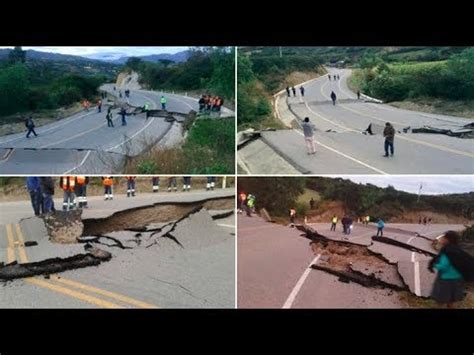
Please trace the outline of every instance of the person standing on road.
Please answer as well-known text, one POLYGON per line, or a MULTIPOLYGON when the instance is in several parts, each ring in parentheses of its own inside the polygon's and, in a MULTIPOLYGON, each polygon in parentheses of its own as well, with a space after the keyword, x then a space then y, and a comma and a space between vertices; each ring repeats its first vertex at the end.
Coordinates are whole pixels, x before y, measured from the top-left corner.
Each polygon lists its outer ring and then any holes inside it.
POLYGON ((53 180, 52 177, 40 177, 40 188, 42 196, 43 208, 43 212, 46 216, 46 214, 50 214, 55 212, 54 202, 53 198, 54 194, 54 187, 55 185, 53 180))
POLYGON ((331 81, 331 76, 332 75, 328 74, 329 81, 331 81))
POLYGON ((63 197, 63 201, 62 210, 65 211, 73 210, 76 206, 76 197, 75 193, 76 185, 76 180, 75 176, 61 176, 59 182, 59 187, 64 190, 63 197))
POLYGON ((102 105, 102 100, 99 99, 97 103, 97 109, 98 111, 96 112, 101 113, 102 105))
POLYGON ((331 220, 331 226, 330 230, 333 231, 337 230, 336 229, 336 227, 338 219, 336 215, 333 215, 332 219, 331 220))
POLYGON ((378 238, 379 234, 383 237, 383 230, 385 225, 383 220, 380 217, 377 222, 377 233, 376 235, 378 238))
POLYGON ((357 92, 357 99, 360 100, 360 96, 361 94, 359 89, 357 92))
POLYGON ((203 113, 203 110, 204 112, 206 106, 206 102, 205 95, 202 95, 198 102, 199 106, 199 113, 203 113))
POLYGON ((288 86, 286 87, 287 97, 290 97, 291 96, 290 92, 290 88, 288 86))
POLYGON ((303 122, 302 125, 306 145, 307 149, 307 155, 311 155, 316 153, 316 148, 314 138, 314 130, 315 128, 313 124, 309 122, 309 117, 305 117, 303 122))
POLYGON ((162 108, 162 110, 166 110, 166 107, 167 101, 166 97, 162 95, 160 101, 162 108))
POLYGON ((247 196, 245 192, 241 192, 239 195, 239 206, 238 213, 242 213, 245 209, 246 202, 247 196))
POLYGON ((31 116, 25 121, 25 125, 28 130, 26 136, 26 138, 30 138, 29 137, 32 132, 36 138, 38 136, 34 129, 35 127, 34 121, 33 120, 31 116))
POLYGON ((294 86, 292 88, 293 96, 296 97, 296 90, 294 86))
POLYGON ((159 176, 153 176, 152 179, 152 189, 153 193, 159 192, 160 178, 159 176))
POLYGON ((252 215, 250 214, 255 212, 255 207, 256 197, 252 194, 248 194, 246 202, 247 210, 247 215, 250 216, 252 215))
POLYGON ((336 104, 336 100, 337 98, 335 93, 333 92, 335 91, 331 91, 331 92, 330 96, 334 106, 336 104))
POLYGON ((290 210, 290 226, 293 227, 294 227, 295 223, 296 215, 296 210, 293 206, 290 210))
POLYGON ((146 116, 146 120, 148 120, 149 116, 149 108, 150 106, 148 102, 147 101, 144 105, 143 110, 145 112, 146 116))
POLYGON ((174 192, 177 192, 177 181, 176 177, 170 177, 168 180, 168 192, 172 192, 171 191, 173 187, 174 192))
POLYGON ((78 208, 88 208, 87 195, 87 185, 89 182, 89 178, 85 176, 76 176, 76 184, 75 193, 77 197, 77 200, 78 208))
POLYGON ((102 179, 101 177, 104 188, 104 200, 113 200, 113 177, 111 176, 103 176, 102 179))
POLYGON ((303 86, 300 86, 299 90, 300 89, 301 96, 304 97, 305 90, 303 86))
POLYGON ((123 97, 122 92, 120 89, 119 94, 119 98, 122 98, 123 97))
POLYGON ((119 113, 122 119, 122 126, 123 126, 127 125, 126 118, 127 115, 129 115, 124 107, 122 107, 119 113))
POLYGON ((183 176, 183 192, 188 191, 189 193, 191 186, 191 177, 189 176, 183 176))
POLYGON ((213 191, 215 186, 216 178, 215 176, 208 176, 207 178, 206 191, 210 191, 209 190, 213 191))
POLYGON ((113 121, 112 118, 113 116, 111 110, 113 109, 110 107, 108 107, 107 114, 106 113, 107 125, 109 127, 114 127, 113 121))
POLYGON ((395 130, 391 123, 387 122, 385 125, 384 132, 383 130, 383 135, 385 139, 384 145, 385 153, 384 157, 389 157, 389 151, 390 149, 390 154, 393 158, 394 152, 394 142, 395 130))
POLYGON ((43 202, 40 185, 40 178, 38 177, 30 176, 26 178, 26 186, 30 196, 31 202, 34 212, 35 216, 40 216, 43 212, 43 202))
POLYGON ((131 197, 129 196, 135 197, 135 184, 136 176, 126 176, 127 184, 127 197, 131 197))
POLYGON ((311 198, 309 202, 310 206, 310 209, 313 210, 314 208, 315 202, 313 198, 311 198))
POLYGON ((430 296, 439 303, 447 306, 447 308, 453 308, 455 302, 463 300, 465 296, 464 289, 464 280, 473 281, 474 269, 474 258, 461 249, 458 245, 460 237, 458 233, 453 231, 448 231, 438 241, 442 247, 437 256, 432 259, 429 264, 428 269, 433 273, 435 268, 438 273, 430 296))

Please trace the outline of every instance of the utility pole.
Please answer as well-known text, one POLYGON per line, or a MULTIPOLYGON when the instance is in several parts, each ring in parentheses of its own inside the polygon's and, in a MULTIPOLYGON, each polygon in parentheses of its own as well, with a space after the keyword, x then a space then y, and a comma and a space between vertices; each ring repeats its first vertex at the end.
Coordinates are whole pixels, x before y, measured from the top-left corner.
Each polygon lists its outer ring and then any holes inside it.
POLYGON ((420 184, 418 195, 417 203, 419 203, 420 199, 421 192, 422 190, 423 184, 421 181, 420 184))
POLYGON ((282 57, 282 48, 280 45, 279 50, 279 55, 281 59, 282 57))
POLYGON ((228 177, 224 176, 222 182, 222 188, 225 189, 226 187, 226 178, 228 177))

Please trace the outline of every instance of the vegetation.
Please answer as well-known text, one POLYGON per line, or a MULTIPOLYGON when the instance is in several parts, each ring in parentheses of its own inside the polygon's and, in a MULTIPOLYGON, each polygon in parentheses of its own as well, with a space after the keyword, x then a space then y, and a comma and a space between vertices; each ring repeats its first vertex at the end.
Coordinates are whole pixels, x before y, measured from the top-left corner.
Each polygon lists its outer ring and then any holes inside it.
POLYGON ((238 123, 241 128, 251 127, 258 128, 265 122, 265 127, 274 126, 271 122, 272 107, 271 102, 273 94, 289 85, 296 85, 287 77, 294 72, 307 72, 315 74, 321 70, 321 62, 320 58, 307 54, 293 53, 286 53, 280 57, 279 52, 276 52, 271 49, 264 49, 253 51, 248 51, 244 49, 239 53, 238 60, 238 113, 239 111, 238 123))
POLYGON ((207 119, 205 118, 197 119, 190 129, 184 145, 180 148, 168 149, 155 149, 142 155, 129 163, 125 170, 131 173, 136 172, 140 174, 157 174, 164 173, 179 174, 183 173, 196 174, 227 174, 234 173, 235 126, 234 123, 234 117, 229 118, 215 119, 207 119))
MULTIPOLYGON (((107 80, 107 76, 100 74, 87 75, 75 73, 70 71, 71 64, 65 67, 61 66, 53 66, 46 63, 25 58, 25 52, 19 47, 15 47, 6 58, 0 61, 0 97, 0 116, 6 116, 14 114, 42 110, 54 109, 72 104, 83 99, 93 99, 98 87, 107 80)), ((10 121, 3 119, 2 123, 11 123, 10 121)))
POLYGON ((355 71, 351 84, 368 95, 390 102, 425 98, 439 98, 449 100, 474 100, 474 48, 468 48, 461 52, 450 56, 446 60, 414 63, 400 62, 393 64, 389 64, 380 56, 364 56, 360 62, 360 69, 355 71))
POLYGON ((191 54, 187 61, 180 63, 174 63, 168 60, 160 60, 158 63, 143 61, 139 58, 130 58, 125 65, 126 69, 137 71, 140 75, 141 84, 146 86, 153 90, 159 90, 161 89, 183 91, 193 91, 195 90, 206 91, 213 95, 218 95, 232 102, 234 101, 235 93, 235 49, 226 47, 205 47, 191 50, 191 54))
POLYGON ((255 178, 239 179, 239 189, 255 194, 261 207, 265 207, 276 215, 285 215, 290 205, 307 208, 308 197, 305 201, 300 201, 300 195, 305 193, 309 196, 306 188, 317 192, 321 202, 328 201, 341 201, 350 213, 357 216, 368 214, 372 216, 381 217, 388 221, 406 211, 419 210, 426 210, 451 215, 458 215, 468 219, 474 219, 474 192, 462 194, 430 195, 424 195, 418 201, 418 195, 397 190, 393 187, 381 188, 371 184, 357 184, 349 180, 338 178, 313 177, 309 178, 255 178))

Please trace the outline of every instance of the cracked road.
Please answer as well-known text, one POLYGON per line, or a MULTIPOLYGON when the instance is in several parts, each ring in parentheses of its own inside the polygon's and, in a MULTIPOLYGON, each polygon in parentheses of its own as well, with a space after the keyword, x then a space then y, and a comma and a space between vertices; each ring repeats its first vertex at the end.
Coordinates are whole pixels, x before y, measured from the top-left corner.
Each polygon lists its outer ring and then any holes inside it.
MULTIPOLYGON (((211 308, 233 307, 235 303, 235 271, 234 267, 235 239, 234 215, 214 220, 210 217, 217 212, 203 209, 178 223, 173 234, 185 247, 176 249, 175 243, 166 238, 154 248, 119 249, 96 244, 100 248, 112 253, 112 260, 96 266, 62 272, 48 277, 40 276, 1 283, 0 308, 211 308)), ((53 257, 65 257, 84 252, 84 244, 56 244, 49 241, 44 225, 40 219, 31 216, 31 207, 29 201, 1 203, 0 238, 0 262, 7 263, 16 260, 20 263, 42 260, 53 257), (26 241, 36 241, 39 245, 26 247, 26 241)), ((142 194, 130 199, 118 194, 113 201, 104 201, 97 197, 90 197, 90 208, 84 211, 83 220, 90 218, 105 218, 117 212, 158 202, 192 202, 214 197, 234 197, 234 189, 220 189, 213 192, 195 191, 188 193, 172 193, 142 194)), ((129 232, 114 232, 116 237, 129 232)))
POLYGON ((299 96, 287 98, 286 94, 278 96, 276 107, 280 117, 291 129, 262 132, 262 138, 239 150, 239 156, 248 173, 268 174, 270 170, 261 170, 259 161, 271 159, 273 155, 282 157, 287 162, 278 169, 285 171, 295 169, 300 173, 349 174, 474 174, 474 147, 472 139, 461 139, 439 134, 425 134, 403 133, 402 129, 409 126, 416 127, 427 125, 446 128, 464 125, 473 122, 469 119, 397 109, 390 106, 357 100, 356 94, 350 91, 347 85, 347 79, 350 75, 350 69, 328 69, 331 74, 340 74, 340 81, 329 81, 326 75, 305 84, 306 93, 304 98, 299 96), (309 117, 316 128, 315 138, 317 151, 316 155, 307 156, 303 136, 297 118, 309 117), (392 123, 397 132, 395 139, 395 157, 385 159, 383 149, 384 139, 381 134, 386 121, 392 123), (333 105, 329 98, 331 91, 335 92, 338 98, 337 105, 333 105), (374 135, 361 134, 371 123, 374 135), (272 154, 267 151, 268 147, 272 150, 272 154), (262 143, 265 147, 255 146, 262 143))

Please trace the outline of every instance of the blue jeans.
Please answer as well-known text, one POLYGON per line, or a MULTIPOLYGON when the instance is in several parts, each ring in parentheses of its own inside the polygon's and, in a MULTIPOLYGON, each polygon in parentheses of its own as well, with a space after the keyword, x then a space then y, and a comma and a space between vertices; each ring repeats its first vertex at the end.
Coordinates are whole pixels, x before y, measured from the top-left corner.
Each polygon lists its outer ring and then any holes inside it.
POLYGON ((166 105, 167 104, 163 103, 160 105, 162 106, 162 110, 166 110, 166 105))
POLYGON ((385 147, 385 155, 389 156, 389 148, 390 150, 390 154, 393 155, 394 153, 394 145, 393 141, 390 141, 386 139, 385 142, 384 149, 385 147))
POLYGON ((35 216, 36 216, 40 215, 43 211, 42 200, 42 195, 40 189, 35 189, 37 190, 29 191, 31 201, 35 216))
POLYGON ((54 203, 52 195, 50 194, 43 193, 43 213, 50 213, 54 211, 54 203))

